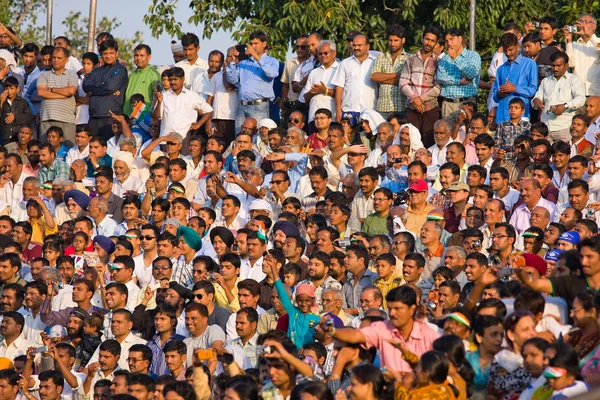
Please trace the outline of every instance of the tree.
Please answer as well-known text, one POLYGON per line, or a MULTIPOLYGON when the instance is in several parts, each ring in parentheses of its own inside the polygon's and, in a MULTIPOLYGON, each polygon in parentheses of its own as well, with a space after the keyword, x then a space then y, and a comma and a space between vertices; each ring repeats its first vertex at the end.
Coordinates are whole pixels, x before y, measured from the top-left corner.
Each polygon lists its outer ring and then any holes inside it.
MULTIPOLYGON (((82 16, 81 12, 75 12, 71 11, 61 24, 65 27, 65 35, 71 42, 71 54, 80 59, 87 50, 88 27, 88 18, 82 16)), ((142 43, 142 32, 137 31, 133 39, 127 38, 115 38, 119 45, 119 53, 123 55, 121 58, 125 60, 130 71, 134 69, 133 58, 133 50, 137 44, 142 43)), ((121 22, 114 18, 110 19, 104 16, 97 24, 96 33, 103 32, 103 31, 114 32, 117 28, 121 26, 121 22)))
POLYGON ((0 23, 12 28, 18 33, 23 42, 28 42, 32 41, 38 43, 43 43, 44 39, 43 32, 43 28, 37 26, 37 20, 39 11, 45 7, 46 0, 0 0, 0 23))

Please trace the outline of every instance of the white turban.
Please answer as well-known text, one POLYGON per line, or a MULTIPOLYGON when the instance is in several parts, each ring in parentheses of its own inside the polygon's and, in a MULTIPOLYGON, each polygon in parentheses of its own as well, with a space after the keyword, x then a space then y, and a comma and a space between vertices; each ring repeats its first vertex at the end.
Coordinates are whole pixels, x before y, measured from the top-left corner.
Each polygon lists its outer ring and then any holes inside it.
POLYGON ((409 129, 410 141, 410 150, 416 151, 424 147, 423 143, 422 143, 420 131, 416 127, 410 123, 401 125, 398 134, 394 140, 393 144, 400 145, 400 134, 403 128, 407 127, 409 129))
POLYGON ((177 41, 173 40, 171 42, 171 49, 172 53, 183 52, 184 50, 181 41, 177 41))
POLYGON ((5 49, 0 49, 0 58, 5 60, 6 61, 6 65, 10 67, 11 70, 17 66, 17 64, 13 54, 9 51, 5 49))
POLYGON ((118 161, 123 161, 131 171, 132 167, 133 168, 134 161, 134 157, 133 156, 130 152, 124 151, 117 151, 114 155, 112 165, 114 170, 115 164, 118 161))
POLYGON ((360 119, 368 121, 371 130, 373 135, 377 135, 379 125, 386 121, 377 111, 370 109, 366 109, 360 114, 360 119))

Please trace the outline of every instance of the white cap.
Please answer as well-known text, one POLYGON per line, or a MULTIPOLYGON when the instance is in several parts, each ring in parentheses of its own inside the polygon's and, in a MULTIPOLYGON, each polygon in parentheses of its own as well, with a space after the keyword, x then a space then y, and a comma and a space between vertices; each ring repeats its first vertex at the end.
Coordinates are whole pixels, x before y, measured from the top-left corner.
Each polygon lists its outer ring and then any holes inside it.
POLYGON ((271 119, 267 118, 259 121, 258 125, 258 129, 265 127, 270 129, 277 128, 277 124, 271 119))

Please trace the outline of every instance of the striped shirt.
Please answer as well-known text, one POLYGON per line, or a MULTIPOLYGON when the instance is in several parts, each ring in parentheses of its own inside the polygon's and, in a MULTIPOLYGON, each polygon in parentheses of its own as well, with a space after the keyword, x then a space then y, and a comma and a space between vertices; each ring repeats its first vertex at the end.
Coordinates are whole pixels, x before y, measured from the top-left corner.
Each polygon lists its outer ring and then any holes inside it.
POLYGON ((416 54, 409 55, 404 64, 401 74, 399 83, 401 91, 408 100, 406 108, 412 108, 410 101, 417 97, 421 97, 424 103, 425 111, 429 111, 437 106, 437 98, 440 92, 440 88, 437 84, 436 79, 436 73, 439 62, 439 58, 432 54, 423 61, 420 49, 416 54))
MULTIPOLYGON (((61 99, 42 99, 41 121, 57 121, 75 124, 76 107, 75 96, 70 96, 69 98, 61 99)), ((66 69, 62 74, 58 74, 53 70, 41 72, 37 80, 37 87, 44 86, 48 89, 53 88, 65 88, 69 86, 78 87, 79 83, 77 74, 66 69)))
POLYGON ((474 51, 465 49, 454 59, 447 55, 440 60, 437 72, 437 79, 441 86, 441 96, 450 99, 466 98, 476 96, 478 92, 478 85, 481 66, 481 59, 478 53, 474 51), (464 85, 460 83, 462 78, 467 78, 470 82, 464 85))

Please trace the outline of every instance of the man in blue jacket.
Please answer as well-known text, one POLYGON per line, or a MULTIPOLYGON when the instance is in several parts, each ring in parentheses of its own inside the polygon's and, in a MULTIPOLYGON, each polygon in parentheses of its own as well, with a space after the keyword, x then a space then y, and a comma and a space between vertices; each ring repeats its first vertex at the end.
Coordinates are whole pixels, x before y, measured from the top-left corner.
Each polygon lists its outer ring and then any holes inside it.
POLYGON ((91 93, 89 109, 90 119, 89 124, 90 124, 93 136, 101 136, 106 140, 110 139, 113 135, 111 127, 113 120, 109 113, 111 112, 121 114, 123 109, 124 99, 128 82, 128 76, 126 68, 118 62, 118 43, 114 40, 106 40, 101 43, 99 49, 104 63, 102 66, 95 69, 86 78, 83 83, 83 90, 87 93, 91 93))

